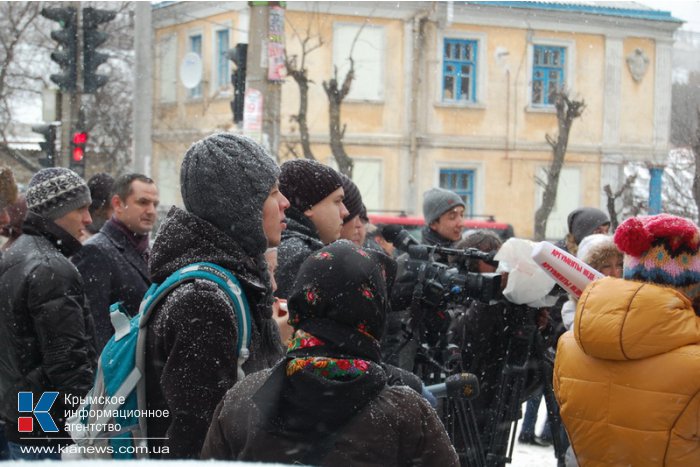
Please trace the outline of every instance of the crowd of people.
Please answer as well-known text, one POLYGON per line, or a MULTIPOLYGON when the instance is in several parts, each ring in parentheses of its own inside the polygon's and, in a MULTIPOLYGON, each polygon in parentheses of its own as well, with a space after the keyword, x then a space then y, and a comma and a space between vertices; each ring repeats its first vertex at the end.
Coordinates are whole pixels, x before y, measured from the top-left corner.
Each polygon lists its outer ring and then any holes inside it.
POLYGON ((501 415, 494 410, 506 381, 504 366, 519 358, 509 338, 525 327, 534 328, 550 363, 548 374, 539 367, 525 375, 514 422, 520 417, 520 404, 528 401, 519 442, 568 447, 565 465, 700 465, 700 230, 693 221, 666 214, 628 218, 612 233, 609 217, 597 208, 582 207, 568 215, 568 236, 557 245, 607 277, 591 282, 578 298, 555 286, 535 305, 512 304, 505 298, 471 294, 458 300, 427 300, 426 271, 434 262, 468 277, 498 275, 499 287, 506 288, 508 274, 494 258, 505 240, 488 231, 463 231, 465 201, 454 192, 436 187, 424 193, 421 244, 433 249, 429 261, 417 260, 393 243, 384 226, 371 226, 359 188, 350 178, 315 160, 297 159, 278 164, 256 141, 235 134, 217 133, 194 143, 185 153, 180 172, 182 207, 172 206, 164 219, 156 219, 160 198, 155 181, 143 174, 96 175, 86 181, 69 169, 56 167, 39 170, 20 193, 10 168, 0 167, 0 234, 7 239, 0 249, 0 395, 0 459, 61 459, 62 448, 73 444, 66 417, 95 384, 99 352, 116 339, 110 306, 118 302, 136 320, 145 293, 193 263, 213 264, 235 275, 250 313, 250 323, 241 323, 231 299, 215 284, 202 278, 177 284, 157 303, 140 331, 145 341, 145 406, 152 415, 145 420, 149 458, 240 460, 312 465, 464 465, 476 458, 472 443, 486 450, 501 415), (427 360, 442 379, 454 371, 475 373, 482 391, 469 405, 478 434, 475 438, 454 436, 445 402, 427 389, 427 360), (59 394, 47 411, 59 430, 49 433, 28 414, 47 391, 59 394), (549 388, 557 398, 542 436, 534 434, 537 407, 549 388), (243 334, 252 336, 243 360, 235 350, 243 334), (468 249, 486 254, 466 259, 455 252, 468 249), (33 396, 29 411, 19 401, 20 393, 33 396), (439 349, 427 359, 424 346, 439 349))

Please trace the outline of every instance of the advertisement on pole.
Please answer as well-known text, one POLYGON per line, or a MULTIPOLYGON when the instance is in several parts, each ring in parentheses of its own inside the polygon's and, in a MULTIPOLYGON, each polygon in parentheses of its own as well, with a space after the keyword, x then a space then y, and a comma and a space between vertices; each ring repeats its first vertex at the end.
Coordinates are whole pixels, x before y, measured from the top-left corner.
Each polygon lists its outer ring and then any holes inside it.
POLYGON ((244 134, 259 142, 261 141, 262 135, 263 105, 263 96, 261 91, 253 88, 248 88, 245 93, 243 121, 243 128, 244 134))
POLYGON ((269 11, 268 38, 267 45, 268 67, 268 80, 273 81, 278 81, 283 80, 286 75, 284 37, 284 8, 278 7, 271 7, 269 11))

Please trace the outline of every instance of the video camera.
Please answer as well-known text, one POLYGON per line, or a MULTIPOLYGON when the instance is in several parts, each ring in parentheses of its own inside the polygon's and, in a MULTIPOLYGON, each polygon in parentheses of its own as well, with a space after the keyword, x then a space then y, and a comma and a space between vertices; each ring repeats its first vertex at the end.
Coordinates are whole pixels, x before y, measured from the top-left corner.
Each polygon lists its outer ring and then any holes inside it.
POLYGON ((449 303, 464 304, 472 298, 486 303, 502 298, 501 275, 494 273, 475 273, 467 271, 467 262, 471 259, 480 259, 490 264, 497 265, 494 259, 496 252, 486 253, 474 248, 459 249, 436 246, 421 245, 405 230, 397 225, 385 226, 383 234, 387 241, 392 242, 397 249, 408 253, 409 258, 405 265, 405 272, 416 277, 423 290, 420 299, 423 304, 435 308, 449 303), (450 265, 444 263, 450 258, 450 265))
POLYGON ((489 262, 493 262, 494 253, 485 253, 479 250, 471 248, 461 250, 436 246, 415 245, 407 248, 410 259, 406 262, 406 271, 416 274, 423 285, 422 303, 435 307, 449 303, 466 304, 471 298, 485 303, 502 298, 501 287, 502 275, 495 273, 475 273, 462 270, 468 259, 479 259, 489 262), (437 255, 453 258, 453 264, 449 265, 435 261, 437 255))

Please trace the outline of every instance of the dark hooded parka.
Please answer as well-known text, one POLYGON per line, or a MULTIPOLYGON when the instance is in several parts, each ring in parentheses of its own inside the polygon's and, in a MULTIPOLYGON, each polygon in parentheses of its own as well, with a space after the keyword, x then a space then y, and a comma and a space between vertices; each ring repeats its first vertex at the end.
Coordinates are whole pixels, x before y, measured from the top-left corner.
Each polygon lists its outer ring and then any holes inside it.
MULTIPOLYGON (((149 264, 154 282, 160 283, 176 270, 194 262, 211 262, 230 270, 240 282, 249 304, 252 317, 252 339, 249 358, 242 368, 247 373, 271 367, 281 356, 282 350, 276 324, 271 317, 271 294, 267 269, 263 254, 267 246, 262 220, 262 207, 277 179, 279 170, 273 159, 256 143, 249 139, 231 134, 220 133, 196 142, 185 155, 181 171, 181 190, 186 211, 173 206, 156 236, 149 264)), ((162 457, 197 459, 215 407, 228 389, 237 381, 237 354, 238 325, 231 302, 225 293, 208 280, 196 280, 177 287, 155 308, 147 328, 147 397, 149 410, 168 410, 169 417, 148 418, 149 445, 159 448, 162 457)))

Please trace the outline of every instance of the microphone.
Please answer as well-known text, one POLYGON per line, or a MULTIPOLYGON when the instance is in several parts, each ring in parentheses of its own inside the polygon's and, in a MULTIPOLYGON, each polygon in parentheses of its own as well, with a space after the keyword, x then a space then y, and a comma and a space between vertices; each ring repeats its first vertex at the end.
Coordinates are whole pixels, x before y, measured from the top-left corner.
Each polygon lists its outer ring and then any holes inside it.
POLYGON ((534 246, 532 253, 533 260, 553 279, 568 292, 578 298, 589 283, 604 276, 599 272, 576 257, 548 242, 542 241, 534 246))
POLYGON ((393 224, 385 225, 382 231, 382 235, 387 241, 391 243, 397 248, 402 251, 408 252, 409 247, 419 245, 419 242, 414 238, 404 229, 399 225, 393 224))
POLYGON ((473 373, 461 373, 449 376, 444 383, 435 384, 426 387, 435 397, 440 398, 448 397, 455 398, 460 398, 468 400, 476 398, 479 394, 479 385, 478 378, 473 373))

